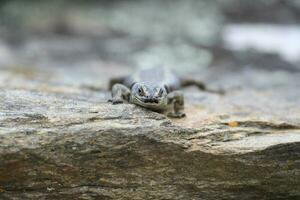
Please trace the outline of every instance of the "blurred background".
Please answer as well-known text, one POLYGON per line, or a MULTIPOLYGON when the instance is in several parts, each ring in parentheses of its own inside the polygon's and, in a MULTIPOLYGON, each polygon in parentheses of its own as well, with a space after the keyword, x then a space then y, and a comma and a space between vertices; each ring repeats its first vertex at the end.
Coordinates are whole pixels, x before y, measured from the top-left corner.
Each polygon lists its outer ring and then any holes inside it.
POLYGON ((222 87, 228 90, 248 88, 260 89, 289 88, 299 85, 300 59, 300 0, 224 0, 201 1, 197 0, 85 0, 55 0, 49 1, 27 0, 0 0, 0 88, 11 88, 41 90, 50 89, 59 92, 77 92, 82 89, 95 90, 106 90, 108 78, 130 73, 137 67, 160 65, 165 65, 174 69, 180 74, 193 77, 202 80, 215 87, 222 87))

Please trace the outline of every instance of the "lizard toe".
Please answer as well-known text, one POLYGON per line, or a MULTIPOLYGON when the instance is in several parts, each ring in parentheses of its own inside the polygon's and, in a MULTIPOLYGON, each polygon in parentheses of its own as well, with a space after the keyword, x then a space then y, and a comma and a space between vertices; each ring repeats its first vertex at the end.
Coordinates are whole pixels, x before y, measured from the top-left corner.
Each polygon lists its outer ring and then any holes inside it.
POLYGON ((118 104, 122 104, 123 102, 123 100, 121 99, 111 99, 107 101, 111 103, 114 105, 118 104))
POLYGON ((169 112, 167 116, 173 118, 181 118, 186 117, 186 114, 182 112, 171 112, 170 114, 169 112))

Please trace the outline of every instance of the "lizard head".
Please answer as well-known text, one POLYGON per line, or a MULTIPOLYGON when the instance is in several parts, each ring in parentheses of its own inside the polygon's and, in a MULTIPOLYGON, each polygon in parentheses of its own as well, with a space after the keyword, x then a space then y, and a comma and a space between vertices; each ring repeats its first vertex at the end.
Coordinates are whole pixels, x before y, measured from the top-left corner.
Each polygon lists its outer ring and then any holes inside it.
POLYGON ((155 109, 162 109, 166 106, 167 102, 167 95, 168 95, 166 87, 162 86, 157 86, 152 84, 142 83, 135 83, 131 88, 131 101, 132 103, 140 105, 144 107, 155 109))

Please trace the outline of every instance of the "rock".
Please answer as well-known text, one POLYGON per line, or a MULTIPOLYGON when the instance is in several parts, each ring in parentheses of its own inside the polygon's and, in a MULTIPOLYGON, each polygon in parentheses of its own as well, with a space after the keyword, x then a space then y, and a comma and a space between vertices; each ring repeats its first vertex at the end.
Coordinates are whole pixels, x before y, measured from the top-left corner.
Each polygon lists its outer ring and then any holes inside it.
POLYGON ((227 1, 219 1, 223 8, 223 11, 230 21, 241 22, 267 22, 272 23, 291 24, 298 23, 300 19, 299 17, 300 9, 300 5, 299 1, 295 0, 285 0, 287 1, 275 0, 266 1, 260 0, 256 0, 255 3, 245 0, 231 0, 227 1))
POLYGON ((120 36, 129 36, 159 43, 169 41, 175 41, 182 38, 189 39, 197 43, 209 45, 216 43, 218 32, 223 27, 221 23, 223 19, 215 2, 204 2, 192 0, 188 0, 183 2, 179 0, 149 1, 142 0, 137 2, 131 1, 107 2, 90 2, 87 4, 68 4, 65 0, 60 3, 56 2, 33 2, 28 5, 18 1, 6 2, 2 10, 6 20, 4 21, 8 27, 13 25, 17 26, 22 30, 27 30, 33 32, 45 33, 54 32, 62 34, 88 35, 91 37, 107 36, 107 34, 116 34, 120 36), (42 23, 39 19, 46 16, 50 16, 42 23), (34 9, 34 14, 31 13, 34 9), (127 25, 130 24, 130 29, 127 25))
MULTIPOLYGON (((10 68, 2 68, 0 77, 1 81, 0 104, 0 154, 2 158, 0 162, 0 197, 4 199, 156 199, 255 199, 282 199, 299 197, 299 157, 300 127, 299 90, 289 85, 275 89, 270 82, 261 90, 245 85, 248 89, 238 89, 230 86, 223 96, 198 91, 194 88, 185 89, 187 118, 172 120, 163 115, 130 104, 112 105, 106 102, 110 93, 103 91, 96 91, 90 87, 80 87, 85 84, 84 78, 75 84, 63 82, 64 78, 78 73, 71 68, 66 68, 59 76, 46 70, 31 69, 36 76, 24 76, 23 71, 10 68), (55 84, 49 82, 56 76, 55 84), (48 79, 40 79, 47 75, 48 79)), ((90 76, 91 80, 97 81, 95 76, 90 76)), ((99 65, 104 72, 107 67, 99 65)), ((285 79, 287 85, 292 79, 285 79)), ((223 81, 229 77, 225 75, 223 81)), ((255 76, 254 73, 247 76, 255 76)), ((295 75, 289 74, 290 78, 295 75)))
POLYGON ((260 52, 280 55, 281 58, 289 62, 294 63, 299 62, 300 52, 299 43, 300 31, 300 27, 295 26, 279 25, 265 24, 261 25, 255 24, 232 24, 225 27, 224 30, 223 39, 226 47, 233 50, 242 51, 251 49, 260 52), (282 34, 286 36, 285 38, 282 38, 282 34))

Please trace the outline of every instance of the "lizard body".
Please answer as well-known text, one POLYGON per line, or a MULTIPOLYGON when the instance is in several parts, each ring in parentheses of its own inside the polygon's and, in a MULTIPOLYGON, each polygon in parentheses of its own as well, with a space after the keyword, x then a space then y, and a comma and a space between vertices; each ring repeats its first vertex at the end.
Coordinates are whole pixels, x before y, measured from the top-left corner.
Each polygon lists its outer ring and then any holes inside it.
POLYGON ((204 83, 193 80, 186 79, 180 79, 169 69, 165 67, 155 67, 151 68, 146 68, 139 70, 130 76, 111 80, 110 85, 111 90, 112 88, 112 99, 109 101, 116 105, 125 101, 150 109, 154 111, 162 112, 171 109, 171 112, 167 113, 169 117, 173 117, 180 118, 185 116, 185 113, 183 112, 184 106, 184 98, 183 94, 179 89, 184 86, 195 85, 199 87, 200 89, 205 90, 204 83))

